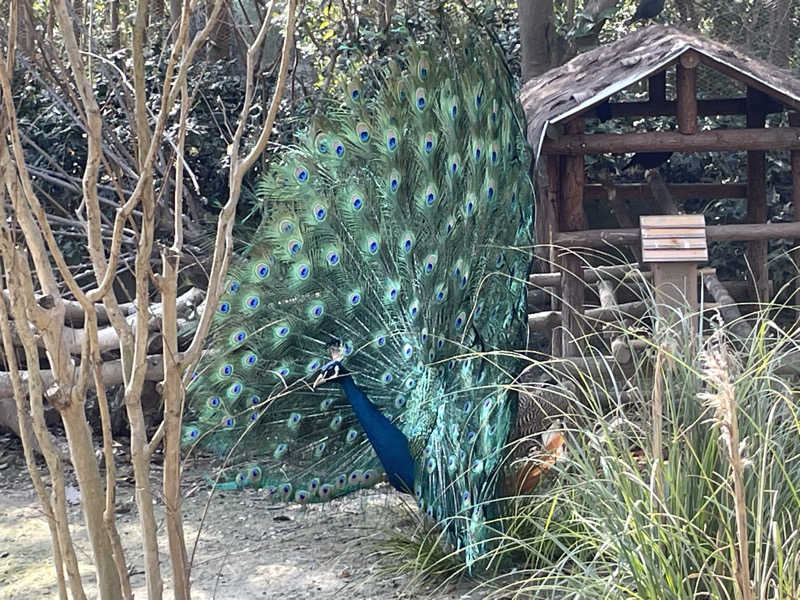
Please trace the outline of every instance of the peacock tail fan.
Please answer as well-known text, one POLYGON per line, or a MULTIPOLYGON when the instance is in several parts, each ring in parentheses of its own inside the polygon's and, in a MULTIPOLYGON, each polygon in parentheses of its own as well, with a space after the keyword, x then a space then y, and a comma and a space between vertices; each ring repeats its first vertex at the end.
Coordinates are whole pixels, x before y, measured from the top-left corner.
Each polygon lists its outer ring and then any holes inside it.
POLYGON ((528 270, 533 201, 523 123, 508 72, 494 48, 476 39, 442 47, 409 45, 401 68, 389 68, 370 92, 354 77, 322 117, 316 118, 259 184, 264 216, 245 259, 236 263, 215 314, 208 349, 188 389, 183 442, 210 450, 242 468, 225 480, 224 487, 261 487, 276 501, 319 502, 383 481, 385 472, 347 400, 335 381, 313 387, 333 339, 342 341, 343 364, 372 403, 407 436, 415 468, 414 496, 422 510, 442 525, 470 563, 481 555, 490 536, 497 478, 517 402, 509 387, 519 367, 511 352, 524 347, 526 327, 524 285, 528 270))

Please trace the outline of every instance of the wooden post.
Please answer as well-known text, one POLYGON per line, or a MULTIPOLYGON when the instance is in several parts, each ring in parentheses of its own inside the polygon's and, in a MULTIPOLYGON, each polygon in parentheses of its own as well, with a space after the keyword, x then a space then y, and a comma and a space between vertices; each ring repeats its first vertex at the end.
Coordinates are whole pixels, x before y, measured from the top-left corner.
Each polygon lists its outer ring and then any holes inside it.
MULTIPOLYGON (((747 223, 754 224, 763 224, 767 222, 766 185, 766 174, 765 151, 747 151, 747 223)), ((768 241, 752 241, 747 243, 746 256, 749 268, 752 274, 754 284, 760 303, 769 301, 767 257, 768 241)), ((747 114, 746 119, 748 128, 763 128, 765 124, 765 114, 763 108, 763 93, 748 86, 747 93, 747 114)))
POLYGON ((707 246, 704 217, 700 215, 664 215, 662 216, 642 216, 640 220, 643 262, 652 264, 653 281, 657 311, 668 326, 678 328, 687 317, 691 319, 691 331, 697 331, 698 289, 698 280, 697 264, 708 260, 707 246))
POLYGON ((663 70, 651 76, 648 80, 648 102, 653 104, 657 103, 662 104, 666 103, 666 70, 663 70))
MULTIPOLYGON (((583 318, 585 295, 585 283, 583 279, 583 263, 580 257, 573 252, 563 254, 558 262, 562 272, 562 348, 563 356, 579 356, 584 330, 583 318)), ((573 231, 586 229, 587 223, 584 207, 583 189, 584 185, 584 155, 566 156, 562 176, 562 196, 559 211, 559 226, 561 231, 573 231)), ((576 118, 566 123, 566 134, 582 134, 585 126, 582 118, 576 118)))
MULTIPOLYGON (((792 150, 790 154, 792 179, 792 194, 794 214, 794 221, 800 223, 800 150, 792 150)), ((793 254, 793 260, 796 268, 800 271, 800 239, 795 240, 797 247, 793 254)), ((789 116, 789 120, 790 126, 796 127, 800 127, 800 113, 796 112, 792 112, 789 116)), ((800 308, 800 274, 795 282, 796 290, 794 297, 794 305, 800 308)), ((800 319, 800 313, 796 316, 800 319)))
MULTIPOLYGON (((549 252, 550 264, 548 271, 553 270, 558 263, 556 248, 552 245, 555 236, 559 231, 559 220, 561 197, 561 175, 563 171, 562 167, 565 157, 557 155, 549 155, 547 159, 548 193, 547 209, 549 214, 545 217, 546 227, 544 243, 550 244, 549 252)), ((555 357, 562 357, 562 338, 561 331, 554 329, 551 334, 551 354, 555 357)), ((558 312, 561 307, 560 295, 555 293, 551 297, 551 309, 558 312)), ((542 243, 537 239, 537 244, 542 243)))
POLYGON ((698 113, 696 91, 696 68, 699 63, 699 58, 696 53, 690 50, 681 55, 676 64, 676 77, 677 113, 678 129, 680 133, 689 135, 697 133, 697 117, 698 113))

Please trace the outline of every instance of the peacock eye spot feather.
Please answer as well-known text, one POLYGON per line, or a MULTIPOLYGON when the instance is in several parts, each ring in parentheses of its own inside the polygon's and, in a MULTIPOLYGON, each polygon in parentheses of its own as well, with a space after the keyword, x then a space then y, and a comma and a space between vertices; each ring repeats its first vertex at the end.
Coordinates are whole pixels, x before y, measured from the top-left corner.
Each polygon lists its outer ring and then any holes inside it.
POLYGON ((373 240, 369 245, 369 249, 370 253, 374 254, 377 252, 378 248, 378 244, 377 242, 373 240))
POLYGON ((289 242, 288 247, 290 254, 295 255, 299 253, 302 248, 302 243, 297 240, 293 240, 289 242))
POLYGON ((218 407, 221 401, 219 397, 217 396, 213 396, 215 397, 210 398, 208 402, 208 404, 212 407, 218 407))
POLYGON ((390 150, 394 150, 395 149, 397 145, 397 141, 396 137, 392 136, 391 138, 390 136, 387 142, 387 145, 390 150))
POLYGON ((395 407, 400 408, 404 407, 407 401, 405 397, 403 396, 398 396, 395 401, 395 407))
POLYGON ((487 195, 489 200, 490 200, 493 198, 494 194, 494 189, 493 187, 489 187, 487 191, 487 195))
POLYGON ((359 304, 360 303, 361 297, 359 293, 352 293, 349 297, 349 301, 351 305, 355 306, 359 304))
POLYGON ((235 423, 235 421, 233 417, 226 417, 223 422, 223 426, 228 429, 233 427, 235 423))
POLYGON ((435 197, 434 193, 430 192, 426 197, 426 202, 428 206, 432 206, 433 205, 435 201, 435 197))
POLYGON ((246 299, 246 307, 249 308, 253 309, 257 307, 259 305, 260 301, 258 297, 256 296, 252 296, 246 299))
POLYGON ((233 281, 229 286, 229 293, 236 293, 238 290, 240 286, 239 282, 238 282, 233 281))
POLYGON ((433 142, 430 140, 426 140, 425 143, 424 148, 427 153, 431 152, 433 148, 433 142))
POLYGON ((199 430, 195 428, 194 428, 190 430, 189 435, 190 438, 193 439, 197 438, 199 435, 199 430))
POLYGON ((251 469, 250 475, 252 479, 260 479, 261 475, 261 469, 259 468, 255 468, 251 469))
POLYGON ((284 234, 288 234, 292 232, 294 228, 293 224, 287 220, 282 220, 279 224, 279 228, 280 232, 284 234))
POLYGON ((223 314, 227 314, 230 310, 230 304, 227 302, 222 302, 219 308, 219 312, 223 314))
POLYGON ((290 329, 287 325, 283 325, 276 328, 275 332, 277 336, 282 338, 286 337, 289 333, 290 329))
MULTIPOLYGON (((259 264, 256 269, 256 273, 259 278, 265 278, 269 275, 270 269, 269 271, 269 266, 265 264, 259 264)), ((237 287, 238 289, 238 284, 237 287)))
POLYGON ((356 196, 352 201, 352 205, 355 210, 359 210, 361 209, 363 205, 363 201, 360 197, 356 196))
POLYGON ((327 256, 327 258, 329 265, 334 266, 338 264, 339 262, 339 255, 335 252, 329 252, 327 256))
POLYGON ((284 367, 278 371, 281 376, 285 378, 286 377, 288 376, 290 372, 288 368, 284 367))
POLYGON ((475 159, 477 162, 480 158, 481 152, 480 148, 477 148, 475 151, 475 159))
POLYGON ((360 96, 360 93, 358 89, 353 89, 351 93, 351 96, 353 100, 358 100, 360 96))
POLYGON ((229 395, 234 396, 238 396, 241 392, 243 388, 242 389, 242 384, 237 382, 238 383, 233 384, 229 389, 229 395))
POLYGON ((342 157, 344 153, 344 146, 341 144, 337 144, 335 147, 335 152, 338 157, 342 157))
POLYGON ((303 183, 308 180, 309 175, 307 170, 303 167, 297 167, 295 170, 295 176, 299 182, 303 183))
POLYGON ((386 342, 386 338, 383 336, 379 336, 376 341, 378 346, 380 347, 384 346, 386 342))
POLYGON ((451 117, 454 118, 457 116, 457 107, 458 106, 454 105, 451 108, 451 117))
POLYGON ((406 239, 404 243, 404 250, 407 252, 411 250, 412 246, 412 242, 410 239, 406 239))
POLYGON ((318 145, 318 151, 323 154, 327 153, 328 151, 328 147, 327 143, 321 141, 318 145))
POLYGON ((359 123, 356 128, 356 132, 358 136, 360 141, 364 143, 368 142, 370 138, 370 132, 365 123, 359 123))
POLYGON ((314 215, 317 221, 321 222, 325 220, 327 213, 326 208, 320 205, 316 205, 314 211, 314 215))
POLYGON ((391 382, 393 378, 393 376, 391 372, 386 372, 382 377, 383 383, 387 384, 391 382))
POLYGON ((310 274, 310 269, 309 265, 305 264, 300 264, 297 269, 297 274, 300 279, 304 280, 308 278, 310 274))
POLYGON ((226 364, 221 367, 219 372, 221 376, 226 377, 230 376, 233 372, 233 368, 231 364, 226 364))
POLYGON ((482 102, 482 98, 481 94, 477 94, 476 97, 475 101, 476 107, 480 107, 482 102))

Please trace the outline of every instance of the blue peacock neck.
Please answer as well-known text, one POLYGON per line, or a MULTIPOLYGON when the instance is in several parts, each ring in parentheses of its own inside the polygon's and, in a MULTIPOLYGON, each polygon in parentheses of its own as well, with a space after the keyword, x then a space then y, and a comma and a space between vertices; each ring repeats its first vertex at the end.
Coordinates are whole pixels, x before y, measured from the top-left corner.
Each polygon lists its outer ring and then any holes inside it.
POLYGON ((402 432, 382 413, 371 402, 340 363, 336 362, 329 365, 329 369, 338 369, 338 376, 336 380, 341 386, 354 412, 366 434, 387 475, 388 482, 399 491, 409 493, 414 489, 414 462, 410 453, 408 440, 402 432))

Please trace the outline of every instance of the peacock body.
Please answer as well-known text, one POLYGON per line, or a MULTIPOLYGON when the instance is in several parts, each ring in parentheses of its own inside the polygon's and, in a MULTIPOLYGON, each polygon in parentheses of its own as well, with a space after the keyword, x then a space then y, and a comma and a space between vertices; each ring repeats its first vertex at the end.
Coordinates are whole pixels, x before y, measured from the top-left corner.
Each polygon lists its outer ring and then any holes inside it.
POLYGON ((509 351, 525 347, 524 285, 529 263, 532 199, 528 156, 511 80, 495 50, 471 39, 459 49, 408 47, 403 63, 365 85, 353 76, 341 98, 332 99, 323 117, 316 117, 260 185, 264 217, 245 258, 231 268, 227 290, 216 309, 209 348, 188 389, 183 443, 205 447, 244 466, 220 485, 263 488, 274 501, 316 502, 329 500, 384 480, 413 494, 422 510, 442 524, 453 542, 464 548, 468 563, 480 555, 490 534, 499 472, 517 400, 508 388, 519 368, 509 351))

